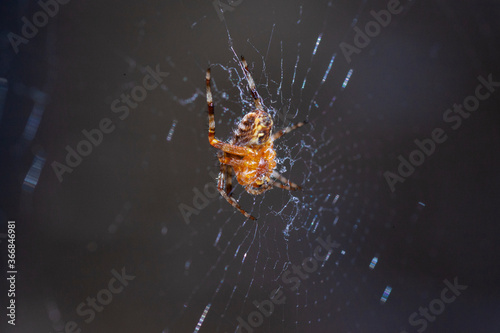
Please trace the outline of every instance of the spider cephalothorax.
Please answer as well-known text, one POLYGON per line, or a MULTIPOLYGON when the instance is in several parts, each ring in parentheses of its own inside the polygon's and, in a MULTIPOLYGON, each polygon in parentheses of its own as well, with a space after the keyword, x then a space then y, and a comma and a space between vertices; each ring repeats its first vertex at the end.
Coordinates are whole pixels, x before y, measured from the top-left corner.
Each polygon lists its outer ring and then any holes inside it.
POLYGON ((274 186, 289 190, 297 190, 301 188, 291 182, 274 170, 276 166, 276 153, 273 148, 273 142, 283 135, 305 124, 305 122, 301 122, 272 134, 273 120, 267 111, 263 108, 253 80, 245 60, 242 56, 241 66, 246 76, 256 109, 243 117, 239 123, 230 142, 226 143, 215 138, 215 131, 214 110, 210 85, 211 76, 210 69, 207 70, 206 79, 207 100, 209 115, 209 141, 211 145, 220 150, 218 156, 221 166, 218 181, 218 190, 225 199, 247 217, 256 220, 253 216, 243 210, 232 196, 232 179, 235 175, 238 183, 243 186, 248 193, 255 195, 261 194, 274 186))

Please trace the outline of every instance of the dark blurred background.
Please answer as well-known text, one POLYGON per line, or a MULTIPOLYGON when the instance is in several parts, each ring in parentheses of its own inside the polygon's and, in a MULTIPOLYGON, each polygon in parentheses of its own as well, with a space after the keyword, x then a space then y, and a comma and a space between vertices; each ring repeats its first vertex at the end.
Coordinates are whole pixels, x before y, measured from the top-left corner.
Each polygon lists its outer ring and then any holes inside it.
POLYGON ((340 49, 343 42, 355 46, 356 29, 375 19, 370 12, 384 10, 396 1, 361 0, 303 1, 222 1, 222 5, 209 1, 42 1, 4 1, 0 3, 0 239, 2 270, 7 277, 7 221, 16 220, 16 326, 7 324, 8 283, 2 278, 2 327, 5 332, 238 332, 238 317, 246 319, 256 308, 253 302, 266 300, 273 289, 281 288, 287 300, 252 330, 263 332, 500 332, 500 219, 500 130, 500 87, 492 87, 493 92, 455 129, 442 119, 448 109, 474 95, 481 76, 500 83, 500 3, 496 1, 400 1, 401 11, 348 60, 340 49), (195 191, 213 186, 218 167, 215 151, 208 143, 204 74, 211 65, 218 138, 227 139, 236 123, 252 105, 232 48, 246 57, 265 105, 271 109, 278 129, 307 118, 311 123, 276 142, 281 173, 305 188, 293 194, 277 189, 255 198, 235 188, 235 198, 259 220, 248 221, 218 196, 199 199, 195 191), (400 155, 407 159, 417 147, 413 141, 431 138, 435 128, 442 128, 448 138, 403 182, 397 182, 392 192, 386 179, 387 171, 397 174, 400 155), (281 280, 285 271, 313 255, 317 237, 330 238, 341 246, 294 291, 281 280), (439 302, 446 280, 468 286, 451 303, 439 302), (156 87, 148 91, 140 88, 151 71, 159 71, 156 87), (119 292, 110 293, 121 284, 110 281, 125 272, 129 279, 119 292), (78 150, 88 155, 67 163, 68 149, 78 150), (97 145, 86 146, 84 130, 94 134, 97 145), (430 307, 440 314, 426 318, 418 308, 430 307), (128 106, 121 96, 132 92, 139 97, 128 106), (91 309, 92 297, 104 305, 91 309))

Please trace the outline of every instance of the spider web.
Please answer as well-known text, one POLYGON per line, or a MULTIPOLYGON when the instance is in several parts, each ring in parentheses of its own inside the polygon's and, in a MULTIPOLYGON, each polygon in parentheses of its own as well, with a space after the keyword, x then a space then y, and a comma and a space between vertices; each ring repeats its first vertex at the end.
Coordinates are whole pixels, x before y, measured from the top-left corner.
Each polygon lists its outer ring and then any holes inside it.
MULTIPOLYGON (((273 291, 280 290, 286 299, 285 304, 275 305, 273 313, 252 323, 256 331, 277 332, 320 332, 334 326, 341 331, 356 331, 370 326, 376 312, 369 318, 356 317, 351 309, 365 302, 374 302, 378 306, 384 291, 391 293, 386 281, 376 279, 366 283, 377 261, 378 253, 364 249, 365 244, 375 242, 369 238, 373 220, 386 220, 384 228, 390 227, 393 216, 378 212, 380 184, 372 182, 384 172, 377 158, 381 142, 367 140, 365 132, 373 115, 362 107, 364 96, 353 95, 349 90, 359 71, 355 61, 347 62, 339 46, 343 40, 352 44, 352 28, 372 9, 383 8, 364 0, 351 2, 336 1, 290 6, 287 19, 266 22, 257 18, 250 33, 238 24, 239 14, 252 17, 257 11, 243 4, 223 13, 222 23, 226 33, 227 45, 223 50, 230 59, 223 63, 211 56, 205 61, 212 66, 212 91, 215 105, 216 137, 227 140, 243 115, 254 108, 246 80, 238 62, 240 53, 245 56, 265 106, 273 116, 275 131, 305 119, 309 120, 309 124, 286 135, 274 143, 278 158, 277 171, 303 187, 303 191, 293 192, 275 189, 256 197, 248 195, 237 183, 232 195, 246 211, 259 218, 256 222, 246 219, 223 199, 214 200, 197 215, 190 216, 188 227, 191 234, 177 243, 171 254, 181 254, 185 268, 178 278, 189 280, 190 287, 179 298, 183 305, 172 313, 164 332, 188 331, 199 332, 236 332, 241 318, 249 322, 248 316, 258 309, 254 303, 269 300, 273 291), (319 238, 329 240, 336 245, 328 253, 328 259, 304 279, 297 290, 292 290, 293 283, 284 283, 283 274, 313 255, 319 238)), ((171 97, 191 111, 206 117, 205 95, 201 84, 190 82, 197 87, 189 98, 182 99, 173 93, 171 97)), ((206 170, 200 168, 200 189, 209 172, 218 173, 218 163, 203 131, 198 137, 203 149, 211 149, 213 155, 206 170)), ((192 24, 193 30, 205 29, 211 22, 206 17, 192 24)), ((278 14, 279 5, 266 9, 278 14)), ((204 60, 198 60, 200 70, 204 68, 204 60)))

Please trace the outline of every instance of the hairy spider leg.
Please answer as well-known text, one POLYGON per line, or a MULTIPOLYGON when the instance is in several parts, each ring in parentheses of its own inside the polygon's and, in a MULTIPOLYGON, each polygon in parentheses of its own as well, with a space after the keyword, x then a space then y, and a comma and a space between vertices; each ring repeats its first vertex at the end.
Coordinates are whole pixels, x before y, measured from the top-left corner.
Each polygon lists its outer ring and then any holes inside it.
MULTIPOLYGON (((232 190, 233 188, 232 183, 234 175, 234 170, 230 164, 220 162, 222 163, 220 164, 226 164, 225 183, 225 191, 231 198, 232 194, 232 190)), ((217 154, 219 161, 223 161, 227 159, 226 157, 226 153, 219 151, 217 154)))
POLYGON ((272 176, 274 178, 277 180, 271 185, 284 189, 291 191, 298 190, 302 189, 301 188, 301 187, 294 183, 290 181, 286 178, 276 171, 273 171, 272 176), (276 182, 279 181, 280 183, 276 182))
POLYGON ((272 188, 272 184, 267 184, 265 185, 264 185, 259 188, 255 188, 251 185, 247 185, 245 188, 245 190, 249 193, 253 195, 259 195, 265 192, 271 188, 272 188))
POLYGON ((214 109, 214 105, 213 103, 210 82, 211 81, 210 68, 206 71, 206 94, 208 110, 209 118, 209 131, 208 135, 209 141, 212 146, 225 152, 241 156, 246 155, 252 153, 251 149, 245 147, 235 146, 221 141, 215 138, 215 130, 214 109))
POLYGON ((230 166, 241 167, 245 167, 245 161, 239 158, 234 156, 233 157, 225 155, 218 158, 221 164, 225 164, 230 166))
POLYGON ((307 120, 305 120, 305 121, 297 123, 293 125, 279 131, 273 134, 272 139, 273 141, 290 132, 296 129, 301 127, 306 124, 307 124, 307 120))
MULTIPOLYGON (((230 192, 227 192, 228 188, 228 168, 232 168, 230 166, 223 164, 220 165, 220 170, 218 182, 218 189, 220 193, 227 201, 229 203, 235 208, 239 210, 244 216, 253 220, 257 219, 244 210, 241 207, 233 197, 232 199, 230 192)), ((230 187, 233 185, 229 185, 230 187)))
POLYGON ((226 168, 227 172, 226 173, 226 178, 225 182, 226 182, 225 190, 228 195, 228 196, 232 197, 232 190, 233 188, 232 183, 234 175, 234 170, 231 165, 227 165, 226 168))
POLYGON ((256 89, 254 80, 253 79, 248 68, 247 62, 246 61, 242 55, 241 59, 244 70, 250 90, 254 100, 255 104, 257 110, 263 110, 262 105, 260 101, 260 97, 256 89))

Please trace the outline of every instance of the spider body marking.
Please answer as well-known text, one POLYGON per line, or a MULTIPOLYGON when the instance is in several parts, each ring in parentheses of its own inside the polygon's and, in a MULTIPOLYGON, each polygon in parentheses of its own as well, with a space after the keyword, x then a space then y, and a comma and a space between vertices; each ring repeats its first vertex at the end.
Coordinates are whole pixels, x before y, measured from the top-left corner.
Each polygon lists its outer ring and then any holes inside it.
POLYGON ((240 157, 234 156, 231 161, 218 159, 223 163, 227 162, 227 164, 231 165, 235 173, 238 183, 246 188, 265 186, 271 182, 270 178, 276 165, 275 159, 276 155, 271 138, 271 134, 273 122, 268 113, 260 110, 256 110, 253 112, 246 114, 239 124, 230 143, 237 146, 245 146, 251 148, 254 153, 240 157))
POLYGON ((272 134, 273 121, 268 112, 264 110, 251 75, 243 55, 240 64, 245 74, 255 105, 256 109, 244 116, 239 123, 230 142, 226 143, 215 138, 215 130, 214 109, 210 84, 211 76, 210 67, 206 73, 206 91, 209 119, 209 143, 220 151, 217 156, 220 162, 220 171, 218 179, 218 189, 221 195, 232 205, 248 218, 255 220, 253 216, 241 208, 237 201, 232 196, 232 179, 235 175, 238 183, 244 187, 247 192, 253 195, 259 195, 275 186, 288 190, 299 190, 299 186, 291 182, 274 170, 276 166, 276 153, 273 147, 274 141, 289 132, 304 125, 307 122, 301 122, 272 134))

